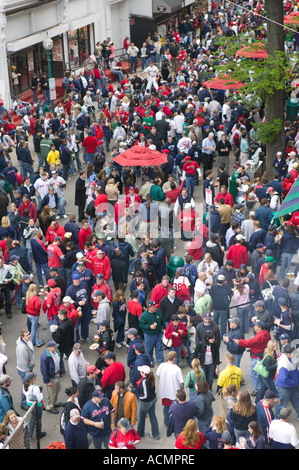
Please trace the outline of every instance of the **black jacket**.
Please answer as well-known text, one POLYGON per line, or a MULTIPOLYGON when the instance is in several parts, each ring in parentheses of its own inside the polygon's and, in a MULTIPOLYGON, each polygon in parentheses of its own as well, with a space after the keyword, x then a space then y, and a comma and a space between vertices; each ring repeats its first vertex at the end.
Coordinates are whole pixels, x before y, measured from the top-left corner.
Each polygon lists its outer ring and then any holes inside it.
POLYGON ((74 325, 73 320, 69 318, 64 318, 60 323, 56 331, 52 335, 53 340, 59 344, 58 348, 62 358, 64 353, 68 357, 71 353, 73 349, 74 341, 74 325))
POLYGON ((177 314, 179 306, 183 305, 183 301, 177 296, 176 295, 173 303, 169 300, 168 296, 164 296, 166 297, 163 297, 160 303, 159 309, 161 310, 165 322, 169 322, 173 314, 177 314))
POLYGON ((75 191, 75 205, 78 206, 85 206, 86 200, 86 193, 85 180, 84 180, 80 177, 76 180, 75 191))

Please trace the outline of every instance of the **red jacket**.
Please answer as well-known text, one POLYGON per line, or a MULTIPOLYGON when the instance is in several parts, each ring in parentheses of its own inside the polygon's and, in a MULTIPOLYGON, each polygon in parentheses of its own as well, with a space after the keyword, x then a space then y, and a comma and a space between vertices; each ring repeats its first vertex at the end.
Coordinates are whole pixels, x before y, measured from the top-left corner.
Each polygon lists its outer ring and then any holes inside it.
POLYGON ((73 319, 72 320, 75 327, 77 322, 78 316, 78 312, 74 305, 72 303, 68 309, 65 305, 61 305, 61 307, 65 309, 67 312, 67 318, 73 319))
POLYGON ((92 234, 92 231, 90 227, 89 228, 87 231, 83 226, 79 232, 79 248, 80 250, 84 250, 84 244, 86 241, 88 237, 88 236, 92 234))
POLYGON ((97 274, 102 273, 106 282, 109 278, 111 273, 111 267, 109 258, 107 257, 105 253, 104 252, 102 260, 98 258, 97 255, 93 256, 91 263, 91 269, 94 275, 97 276, 97 274))
POLYGON ((249 261, 247 249, 244 245, 238 244, 233 244, 235 245, 231 245, 228 251, 227 256, 227 260, 232 260, 234 264, 234 268, 239 268, 241 264, 248 264, 248 259, 249 261))
POLYGON ((253 337, 247 340, 243 339, 239 339, 239 346, 247 348, 251 350, 251 356, 254 358, 262 358, 263 354, 269 340, 270 341, 271 340, 271 336, 269 332, 266 330, 262 330, 258 332, 253 337))
POLYGON ((166 194, 166 198, 170 198, 171 200, 171 204, 174 204, 179 196, 180 196, 184 185, 184 181, 182 181, 180 187, 172 190, 169 190, 166 194))
POLYGON ((114 362, 104 369, 103 374, 101 380, 103 391, 107 386, 115 384, 118 381, 125 381, 126 374, 125 369, 122 363, 117 361, 114 362))
POLYGON ((90 135, 84 138, 82 145, 86 150, 86 153, 90 153, 91 154, 95 153, 96 147, 97 149, 98 143, 97 138, 92 135, 90 135))
POLYGON ((32 316, 36 316, 38 317, 40 315, 41 303, 39 296, 35 295, 31 297, 26 305, 26 313, 32 316))
POLYGON ((177 328, 175 328, 172 321, 171 320, 165 330, 165 337, 168 339, 172 339, 172 345, 174 348, 178 347, 183 343, 183 339, 187 336, 188 332, 184 324, 180 322, 177 328), (174 335, 174 333, 178 333, 178 336, 174 335), (179 330, 182 330, 182 333, 179 333, 179 330))
POLYGON ((98 308, 98 304, 100 303, 94 301, 93 296, 95 291, 100 290, 101 290, 104 292, 110 303, 112 302, 112 292, 110 287, 105 281, 99 286, 96 282, 94 285, 92 289, 92 295, 91 293, 92 302, 96 310, 98 308))
POLYGON ((224 195, 220 192, 219 192, 215 199, 215 203, 216 203, 220 200, 218 199, 224 199, 224 203, 227 204, 229 204, 233 209, 234 205, 234 201, 232 195, 229 193, 228 192, 224 195))

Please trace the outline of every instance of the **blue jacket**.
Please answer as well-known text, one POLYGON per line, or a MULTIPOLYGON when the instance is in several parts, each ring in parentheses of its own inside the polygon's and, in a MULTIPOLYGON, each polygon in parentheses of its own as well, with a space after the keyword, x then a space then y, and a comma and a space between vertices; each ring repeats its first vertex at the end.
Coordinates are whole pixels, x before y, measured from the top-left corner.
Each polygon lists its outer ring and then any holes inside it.
POLYGON ((282 237, 280 245, 281 249, 281 253, 294 254, 296 253, 299 248, 299 239, 296 235, 285 232, 282 237))
POLYGON ((272 217, 272 211, 269 207, 265 206, 263 206, 256 210, 255 217, 260 223, 260 225, 263 230, 267 230, 269 225, 270 225, 272 217))
POLYGON ((67 232, 71 232, 72 234, 71 240, 73 241, 76 246, 79 242, 79 233, 80 229, 78 225, 74 222, 72 221, 68 221, 64 226, 65 231, 67 232))
POLYGON ((83 313, 87 313, 90 311, 90 307, 89 302, 90 296, 88 288, 86 284, 81 279, 80 285, 76 287, 73 283, 68 287, 66 292, 66 296, 70 296, 74 301, 74 305, 77 309, 79 305, 79 301, 86 299, 87 301, 84 306, 81 307, 83 313))
MULTIPOLYGON (((45 352, 43 353, 41 357, 40 362, 41 373, 43 377, 43 383, 48 384, 52 381, 50 380, 55 378, 55 366, 54 361, 48 348, 47 348, 45 352)), ((65 374, 65 369, 63 359, 58 350, 57 349, 57 353, 60 357, 60 375, 65 374)))
POLYGON ((266 442, 268 442, 268 432, 270 424, 269 418, 268 416, 270 415, 271 422, 275 417, 274 413, 271 407, 265 409, 265 407, 263 406, 261 401, 259 401, 256 406, 257 420, 257 421, 261 427, 263 434, 265 438, 266 442))
POLYGON ((164 249, 160 247, 154 252, 154 254, 151 258, 152 263, 155 269, 156 276, 159 278, 166 274, 166 254, 164 249))
POLYGON ((24 163, 30 164, 33 165, 33 162, 30 151, 28 147, 20 147, 18 151, 18 160, 24 163))
POLYGON ((127 366, 131 369, 133 369, 134 363, 137 357, 136 355, 134 346, 139 343, 142 343, 142 339, 138 334, 135 339, 130 341, 129 346, 127 358, 127 366))
POLYGON ((263 229, 255 231, 252 235, 251 235, 249 243, 249 248, 251 252, 251 253, 256 249, 256 245, 259 243, 264 243, 265 237, 267 232, 263 229))
POLYGON ((48 263, 48 256, 47 252, 42 246, 39 242, 38 240, 33 238, 33 239, 30 240, 30 242, 32 250, 32 254, 34 261, 40 264, 44 264, 48 263))
POLYGON ((131 381, 132 385, 136 388, 137 381, 141 378, 140 371, 139 373, 138 367, 141 366, 146 365, 150 366, 150 359, 146 353, 143 353, 137 356, 136 354, 136 357, 133 368, 132 377, 131 381))
MULTIPOLYGON (((287 161, 283 158, 280 160, 277 159, 279 158, 275 158, 272 165, 274 169, 274 173, 275 172, 279 173, 281 177, 285 177, 286 173, 287 175, 287 170, 288 168, 286 162, 287 161)), ((271 185, 272 184, 268 185, 271 186, 271 185)))
POLYGON ((235 339, 244 339, 244 335, 241 329, 239 326, 234 329, 230 329, 228 333, 229 341, 227 344, 227 351, 232 354, 242 354, 245 350, 245 348, 240 346, 232 340, 235 339))

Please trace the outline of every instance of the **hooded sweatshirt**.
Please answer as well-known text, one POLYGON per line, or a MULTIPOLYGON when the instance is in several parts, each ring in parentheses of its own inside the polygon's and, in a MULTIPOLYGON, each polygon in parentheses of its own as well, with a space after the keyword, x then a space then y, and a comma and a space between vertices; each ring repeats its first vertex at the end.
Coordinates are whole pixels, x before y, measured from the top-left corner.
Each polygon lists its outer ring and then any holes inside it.
POLYGON ((276 384, 278 387, 285 388, 293 388, 298 386, 299 382, 299 373, 296 364, 292 360, 288 358, 286 354, 283 354, 279 357, 278 362, 277 373, 276 384))
POLYGON ((26 342, 21 338, 23 337, 19 337, 16 342, 16 347, 17 369, 23 372, 28 372, 33 370, 35 366, 34 349, 33 345, 31 341, 26 342))

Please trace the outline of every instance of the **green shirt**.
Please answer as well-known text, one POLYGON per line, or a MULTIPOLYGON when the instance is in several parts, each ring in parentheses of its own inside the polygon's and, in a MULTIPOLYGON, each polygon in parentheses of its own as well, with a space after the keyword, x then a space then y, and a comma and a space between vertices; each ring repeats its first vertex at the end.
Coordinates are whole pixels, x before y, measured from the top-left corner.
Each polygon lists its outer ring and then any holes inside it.
POLYGON ((139 320, 139 326, 143 331, 145 334, 152 335, 157 335, 162 333, 162 328, 163 330, 166 326, 162 313, 160 309, 157 309, 155 313, 151 313, 147 310, 144 311, 141 316, 139 320), (150 326, 155 323, 156 321, 157 325, 155 329, 151 329, 150 326))

